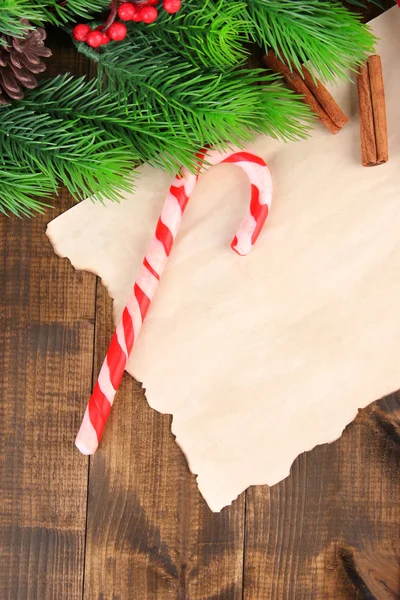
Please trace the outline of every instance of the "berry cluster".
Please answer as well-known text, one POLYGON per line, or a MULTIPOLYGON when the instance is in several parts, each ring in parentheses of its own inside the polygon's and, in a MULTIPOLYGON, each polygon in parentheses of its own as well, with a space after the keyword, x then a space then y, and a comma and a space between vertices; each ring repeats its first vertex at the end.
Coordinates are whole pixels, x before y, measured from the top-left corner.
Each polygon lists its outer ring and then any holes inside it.
MULTIPOLYGON (((113 41, 121 41, 126 37, 127 31, 127 27, 123 22, 115 20, 117 16, 123 21, 142 22, 148 24, 155 22, 158 16, 158 11, 156 7, 161 0, 134 0, 131 2, 123 2, 118 5, 118 0, 113 0, 111 4, 111 11, 106 23, 93 29, 87 24, 79 24, 74 27, 72 34, 75 40, 80 42, 84 42, 94 49, 113 41)), ((177 13, 181 7, 181 0, 163 0, 163 7, 165 11, 171 14, 177 13)))

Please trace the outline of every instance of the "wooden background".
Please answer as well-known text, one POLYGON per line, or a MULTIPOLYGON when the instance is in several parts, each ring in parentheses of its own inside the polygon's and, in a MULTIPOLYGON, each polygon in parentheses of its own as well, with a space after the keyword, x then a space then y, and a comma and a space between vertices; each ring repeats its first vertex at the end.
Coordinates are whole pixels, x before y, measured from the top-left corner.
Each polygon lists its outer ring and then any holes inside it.
MULTIPOLYGON (((0 600, 391 600, 400 597, 400 394, 391 395, 362 411, 337 442, 318 447, 296 459, 289 478, 274 487, 252 487, 218 515, 211 513, 204 502, 170 431, 170 418, 150 410, 140 386, 126 375, 99 452, 89 461, 74 448, 73 440, 112 332, 111 303, 99 281, 91 274, 74 271, 68 261, 56 258, 44 233, 47 223, 74 203, 65 192, 53 210, 31 220, 0 218, 0 304, 1 489, 0 494, 0 600)), ((49 73, 64 71, 88 72, 89 66, 58 34, 52 41, 55 54, 49 73)))

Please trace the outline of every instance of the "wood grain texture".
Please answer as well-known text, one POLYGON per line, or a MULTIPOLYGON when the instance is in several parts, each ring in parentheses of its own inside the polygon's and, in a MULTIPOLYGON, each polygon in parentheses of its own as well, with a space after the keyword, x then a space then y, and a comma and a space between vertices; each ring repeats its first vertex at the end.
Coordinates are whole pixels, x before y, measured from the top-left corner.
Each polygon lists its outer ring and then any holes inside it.
MULTIPOLYGON (((32 219, 0 218, 0 446, 0 600, 81 600, 84 565, 88 461, 74 450, 73 441, 80 419, 81 398, 90 393, 93 361, 95 299, 95 277, 86 273, 76 273, 67 260, 61 260, 54 254, 45 234, 46 224, 74 204, 67 193, 54 201, 58 207, 32 219)), ((48 74, 70 70, 80 75, 88 70, 85 62, 58 33, 52 40, 53 58, 49 65, 48 74)))
POLYGON ((395 395, 360 412, 355 422, 348 426, 339 441, 320 446, 296 459, 288 479, 271 488, 263 487, 251 488, 247 493, 246 545, 244 579, 244 600, 290 600, 306 599, 321 600, 380 600, 400 597, 400 480, 399 476, 400 456, 400 395, 395 395))
MULTIPOLYGON (((194 476, 189 473, 184 457, 176 445, 170 430, 171 416, 157 413, 149 408, 140 385, 125 375, 99 450, 91 459, 88 514, 87 549, 84 599, 90 600, 242 600, 243 539, 244 529, 244 497, 220 514, 214 514, 207 508, 198 491, 194 476)), ((100 367, 112 332, 111 303, 103 287, 99 285, 96 327, 96 375, 100 367)))
MULTIPOLYGON (((50 211, 44 216, 30 220, 0 218, 1 261, 0 274, 1 295, 0 364, 1 427, 0 448, 1 473, 0 482, 1 513, 0 518, 0 599, 5 600, 81 599, 82 587, 87 489, 87 460, 74 451, 72 440, 79 423, 80 398, 89 394, 91 384, 94 326, 94 276, 75 272, 68 262, 55 257, 44 233, 47 221, 56 215, 57 211, 50 211)), ((61 211, 72 204, 65 197, 60 203, 61 211)))

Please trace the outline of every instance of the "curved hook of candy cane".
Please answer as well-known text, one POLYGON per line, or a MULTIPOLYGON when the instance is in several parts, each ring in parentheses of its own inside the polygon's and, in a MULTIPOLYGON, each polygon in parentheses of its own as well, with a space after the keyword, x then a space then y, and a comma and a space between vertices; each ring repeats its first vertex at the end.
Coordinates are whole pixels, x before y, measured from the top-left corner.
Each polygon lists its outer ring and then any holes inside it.
POLYGON ((239 227, 238 231, 231 244, 232 249, 243 257, 249 253, 257 240, 261 232, 269 212, 272 201, 273 188, 271 175, 268 167, 264 160, 258 156, 244 151, 238 150, 223 152, 212 150, 205 155, 205 161, 211 165, 230 163, 239 166, 247 175, 250 181, 251 187, 251 198, 246 215, 239 227))
MULTIPOLYGON (((183 168, 181 174, 174 179, 166 199, 152 240, 143 262, 142 267, 112 339, 91 397, 87 406, 80 429, 76 438, 76 445, 83 454, 92 454, 97 450, 131 351, 136 341, 169 256, 185 209, 201 172, 194 174, 183 168)), ((270 173, 264 161, 255 155, 240 151, 219 152, 204 150, 198 154, 199 160, 204 160, 206 166, 222 163, 233 163, 242 168, 249 177, 251 185, 251 199, 248 211, 232 243, 232 247, 239 255, 245 255, 250 251, 260 233, 268 213, 272 197, 272 185, 270 173)))

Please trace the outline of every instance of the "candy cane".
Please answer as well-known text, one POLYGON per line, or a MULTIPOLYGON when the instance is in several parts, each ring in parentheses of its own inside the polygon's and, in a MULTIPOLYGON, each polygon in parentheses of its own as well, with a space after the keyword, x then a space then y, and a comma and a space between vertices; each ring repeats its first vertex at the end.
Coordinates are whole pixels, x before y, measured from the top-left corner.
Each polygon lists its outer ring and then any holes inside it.
MULTIPOLYGON (((172 248, 185 209, 196 184, 199 174, 193 174, 183 167, 181 175, 176 176, 170 188, 159 219, 154 236, 144 259, 141 269, 119 323, 113 336, 96 384, 86 409, 80 429, 76 438, 76 446, 84 454, 93 454, 98 448, 112 405, 129 357, 149 308, 172 248)), ((267 218, 272 198, 272 183, 269 169, 262 159, 250 153, 239 151, 221 153, 217 151, 202 152, 206 165, 215 165, 221 163, 232 163, 242 168, 247 174, 251 184, 251 199, 248 211, 231 245, 232 249, 241 255, 246 255, 254 245, 267 218)))

